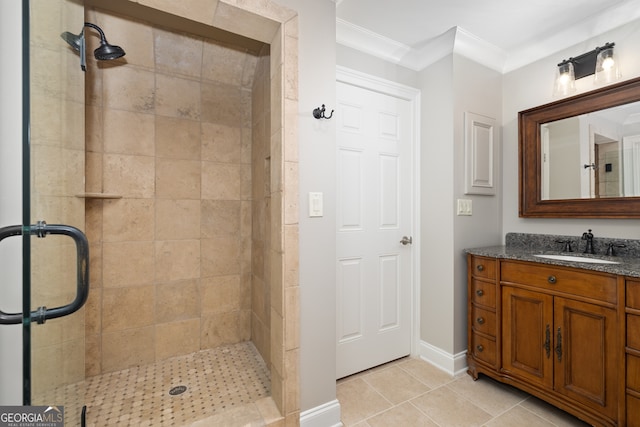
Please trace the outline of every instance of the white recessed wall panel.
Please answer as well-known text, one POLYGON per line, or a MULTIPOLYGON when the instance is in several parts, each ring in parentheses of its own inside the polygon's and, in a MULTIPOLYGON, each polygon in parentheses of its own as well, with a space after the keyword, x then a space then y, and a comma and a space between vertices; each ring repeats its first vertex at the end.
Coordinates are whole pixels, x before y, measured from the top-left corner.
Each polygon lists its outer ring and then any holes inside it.
POLYGON ((465 115, 465 194, 478 194, 491 195, 495 194, 496 169, 498 152, 496 138, 494 130, 496 121, 494 119, 482 116, 474 113, 466 112, 465 115))
POLYGON ((379 258, 380 311, 379 316, 380 321, 379 330, 387 330, 399 326, 399 303, 400 297, 399 260, 398 255, 386 255, 379 258))
POLYGON ((392 155, 383 155, 379 155, 380 187, 380 228, 388 229, 391 228, 398 228, 398 221, 400 208, 399 177, 399 157, 392 155))
POLYGON ((338 261, 337 278, 337 290, 338 342, 350 341, 361 337, 363 333, 362 316, 362 300, 363 272, 362 259, 356 258, 354 259, 343 259, 338 261))
POLYGON ((473 149, 477 153, 474 157, 473 172, 473 182, 477 185, 489 186, 493 184, 492 167, 492 146, 493 140, 491 127, 482 124, 478 124, 473 127, 474 137, 473 135, 474 145, 473 149))

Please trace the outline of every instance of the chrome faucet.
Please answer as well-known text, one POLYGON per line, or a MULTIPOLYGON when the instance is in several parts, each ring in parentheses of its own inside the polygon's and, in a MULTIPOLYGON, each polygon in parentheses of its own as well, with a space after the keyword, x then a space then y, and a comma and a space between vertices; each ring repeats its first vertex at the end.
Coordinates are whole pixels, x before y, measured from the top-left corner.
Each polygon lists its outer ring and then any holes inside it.
POLYGON ((595 254, 595 252, 593 246, 593 240, 594 236, 591 229, 589 229, 588 232, 583 233, 582 237, 581 238, 582 240, 586 240, 586 244, 584 252, 585 253, 595 254))

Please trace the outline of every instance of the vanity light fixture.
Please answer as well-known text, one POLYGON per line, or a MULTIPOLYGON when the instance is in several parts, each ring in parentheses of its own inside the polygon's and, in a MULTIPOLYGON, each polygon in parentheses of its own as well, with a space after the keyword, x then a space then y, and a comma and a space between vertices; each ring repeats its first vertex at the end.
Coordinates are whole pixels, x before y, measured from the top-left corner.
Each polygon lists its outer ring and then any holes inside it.
POLYGON ((606 43, 605 45, 575 57, 563 60, 557 67, 556 79, 554 86, 554 96, 566 96, 576 91, 575 80, 591 75, 595 75, 594 80, 594 84, 606 84, 614 82, 620 78, 620 74, 614 53, 614 47, 615 43, 606 43))

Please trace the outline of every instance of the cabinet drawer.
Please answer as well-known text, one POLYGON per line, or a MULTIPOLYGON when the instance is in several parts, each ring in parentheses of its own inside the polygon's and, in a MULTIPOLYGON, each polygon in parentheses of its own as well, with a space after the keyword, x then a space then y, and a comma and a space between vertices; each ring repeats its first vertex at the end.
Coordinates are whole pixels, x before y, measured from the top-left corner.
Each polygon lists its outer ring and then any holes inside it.
POLYGON ((640 427, 640 399, 630 395, 627 395, 626 398, 627 426, 630 427, 640 427))
POLYGON ((476 277, 480 277, 495 280, 496 266, 496 260, 491 258, 478 257, 474 256, 471 259, 471 265, 472 275, 476 277))
POLYGON ((550 290, 569 293, 574 295, 601 300, 606 302, 615 303, 617 299, 617 277, 610 275, 602 274, 576 269, 538 264, 528 263, 505 262, 501 264, 501 281, 524 284, 550 290))
POLYGON ((487 307, 496 308, 496 285, 493 283, 486 282, 474 279, 472 279, 472 285, 471 289, 472 293, 471 297, 473 302, 477 304, 482 305, 487 307))
POLYGON ((481 332, 495 337, 496 333, 496 313, 477 307, 473 306, 472 311, 472 324, 475 331, 481 332))
POLYGON ((492 365, 495 365, 496 361, 496 342, 490 339, 486 338, 474 333, 472 337, 472 346, 471 353, 475 359, 483 361, 492 365))
POLYGON ((627 338, 627 346, 640 351, 640 316, 635 315, 627 314, 627 328, 626 332, 627 338))
POLYGON ((634 281, 626 281, 626 306, 636 309, 640 309, 640 282, 634 281))
POLYGON ((640 393, 640 357, 635 356, 633 355, 627 354, 627 375, 626 384, 628 388, 640 393))

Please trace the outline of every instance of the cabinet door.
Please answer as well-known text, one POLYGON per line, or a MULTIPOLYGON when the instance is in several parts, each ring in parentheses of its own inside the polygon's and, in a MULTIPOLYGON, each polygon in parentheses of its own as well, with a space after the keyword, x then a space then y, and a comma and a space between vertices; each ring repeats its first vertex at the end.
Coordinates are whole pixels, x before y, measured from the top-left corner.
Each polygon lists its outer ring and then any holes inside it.
POLYGON ((555 307, 555 338, 554 358, 556 362, 554 387, 558 392, 589 406, 613 418, 616 416, 617 389, 616 380, 616 315, 615 310, 587 303, 556 297, 554 301, 555 307))
POLYGON ((503 341, 502 345, 503 359, 503 369, 514 376, 551 389, 553 385, 553 360, 552 356, 553 336, 553 297, 549 295, 506 286, 502 290, 502 321, 503 341))

